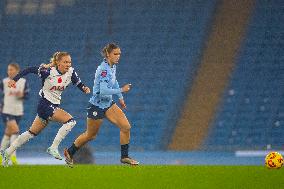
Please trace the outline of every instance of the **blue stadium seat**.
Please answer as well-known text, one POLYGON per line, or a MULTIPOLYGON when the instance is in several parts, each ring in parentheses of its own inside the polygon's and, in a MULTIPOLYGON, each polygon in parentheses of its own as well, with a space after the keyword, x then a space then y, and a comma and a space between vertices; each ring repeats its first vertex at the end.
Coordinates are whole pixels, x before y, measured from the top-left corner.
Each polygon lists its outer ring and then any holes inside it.
MULTIPOLYGON (((129 107, 126 113, 132 125, 132 149, 141 150, 161 150, 166 149, 172 130, 173 130, 187 90, 190 86, 196 70, 207 34, 211 18, 214 12, 216 1, 206 0, 201 2, 197 0, 168 1, 154 1, 150 0, 142 1, 116 1, 111 10, 108 6, 108 2, 103 0, 87 1, 82 4, 79 0, 71 7, 58 6, 52 15, 42 15, 38 14, 30 16, 22 15, 3 15, 0 33, 0 48, 5 50, 0 51, 1 76, 5 74, 4 69, 10 59, 14 59, 24 67, 31 65, 38 65, 43 62, 48 62, 51 55, 58 50, 71 52, 74 66, 81 78, 87 85, 92 86, 96 68, 102 60, 99 50, 107 43, 113 41, 118 42, 122 50, 121 62, 118 67, 118 80, 122 86, 128 82, 133 83, 133 90, 124 96, 129 107)), ((86 107, 90 96, 70 87, 63 95, 62 106, 76 118, 78 124, 64 142, 62 146, 70 145, 73 140, 85 129, 86 107)), ((96 141, 92 143, 97 150, 119 149, 119 130, 106 120, 96 141)), ((40 85, 40 81, 32 82, 36 76, 28 76, 32 89, 31 97, 26 104, 26 113, 21 125, 23 131, 30 125, 35 115, 36 98, 40 85)), ((52 123, 38 138, 32 141, 30 145, 26 145, 24 149, 37 149, 46 148, 52 141, 60 125, 52 123)))
POLYGON ((284 100, 283 96, 284 86, 284 76, 283 72, 284 68, 283 60, 284 48, 283 34, 284 28, 283 20, 284 14, 283 10, 284 2, 278 0, 272 1, 258 0, 244 41, 238 58, 236 67, 231 77, 230 83, 223 96, 223 102, 217 113, 216 117, 207 139, 204 144, 204 149, 210 150, 223 149, 233 150, 244 149, 267 149, 268 146, 277 149, 282 149, 284 141, 284 133, 283 110, 284 100), (228 138, 223 136, 232 135, 228 138))

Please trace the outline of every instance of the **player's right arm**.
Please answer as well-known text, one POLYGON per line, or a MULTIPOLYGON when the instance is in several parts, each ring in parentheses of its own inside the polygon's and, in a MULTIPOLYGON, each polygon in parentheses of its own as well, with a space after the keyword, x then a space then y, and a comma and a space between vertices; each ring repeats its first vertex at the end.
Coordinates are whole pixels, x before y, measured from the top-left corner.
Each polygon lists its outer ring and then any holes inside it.
POLYGON ((42 79, 44 79, 48 77, 50 73, 50 69, 46 69, 45 67, 41 66, 38 67, 36 66, 32 67, 29 67, 24 69, 16 75, 13 79, 8 82, 8 87, 14 87, 15 89, 16 83, 20 78, 21 78, 31 73, 39 75, 42 79))

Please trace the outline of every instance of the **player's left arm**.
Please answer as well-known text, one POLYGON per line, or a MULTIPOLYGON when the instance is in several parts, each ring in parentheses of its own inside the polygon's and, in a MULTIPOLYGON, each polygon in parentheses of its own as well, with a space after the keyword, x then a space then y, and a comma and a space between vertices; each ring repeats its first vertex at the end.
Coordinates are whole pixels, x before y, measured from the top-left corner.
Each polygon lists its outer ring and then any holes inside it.
MULTIPOLYGON (((118 81, 116 80, 113 88, 116 89, 120 89, 118 81)), ((123 99, 123 96, 121 92, 116 94, 117 95, 119 99, 123 99)))
POLYGON ((71 77, 71 80, 73 84, 74 85, 75 85, 82 91, 87 94, 91 92, 90 91, 89 87, 88 87, 84 84, 82 82, 78 75, 74 70, 71 77))
MULTIPOLYGON (((127 107, 124 100, 122 93, 121 92, 117 94, 118 98, 119 98, 119 102, 122 108, 122 109, 126 109, 127 107)), ((120 88, 119 85, 118 81, 116 79, 114 86, 115 89, 119 89, 120 88)))

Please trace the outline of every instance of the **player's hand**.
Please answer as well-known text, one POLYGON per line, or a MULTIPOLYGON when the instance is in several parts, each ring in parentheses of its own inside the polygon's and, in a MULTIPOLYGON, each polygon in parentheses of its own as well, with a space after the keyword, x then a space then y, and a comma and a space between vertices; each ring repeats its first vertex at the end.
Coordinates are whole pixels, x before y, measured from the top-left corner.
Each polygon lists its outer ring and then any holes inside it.
POLYGON ((83 90, 86 94, 89 94, 90 92, 90 88, 86 86, 85 87, 84 85, 83 90))
POLYGON ((129 91, 131 88, 131 84, 127 84, 122 87, 122 92, 126 92, 125 93, 129 91))
POLYGON ((8 83, 8 87, 11 88, 16 88, 16 81, 12 80, 11 79, 8 83))
POLYGON ((119 102, 122 109, 126 109, 127 107, 125 103, 124 99, 119 99, 119 102))
POLYGON ((50 64, 42 64, 41 66, 46 69, 51 68, 49 67, 54 67, 54 64, 52 63, 48 63, 50 64))

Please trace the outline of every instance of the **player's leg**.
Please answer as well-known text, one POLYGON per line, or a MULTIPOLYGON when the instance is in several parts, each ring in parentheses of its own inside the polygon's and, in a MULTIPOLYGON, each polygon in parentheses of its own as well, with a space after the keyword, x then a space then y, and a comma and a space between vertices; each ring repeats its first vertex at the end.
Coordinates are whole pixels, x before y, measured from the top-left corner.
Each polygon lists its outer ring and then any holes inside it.
POLYGON ((64 150, 65 160, 67 164, 71 167, 72 167, 73 163, 73 156, 80 147, 90 140, 94 139, 96 136, 103 121, 103 119, 105 116, 105 111, 102 109, 98 107, 93 105, 90 102, 87 108, 87 130, 77 138, 70 148, 64 150))
POLYGON ((121 162, 133 165, 137 165, 140 163, 139 162, 133 159, 128 156, 128 152, 130 140, 130 132, 131 126, 127 118, 122 110, 115 104, 113 104, 106 112, 106 116, 108 120, 120 128, 120 134, 121 154, 121 162))
POLYGON ((71 166, 72 166, 73 162, 73 157, 74 155, 80 148, 81 147, 89 141, 92 140, 94 140, 96 137, 100 127, 103 121, 102 119, 98 119, 96 120, 91 118, 87 118, 87 128, 85 132, 80 135, 79 136, 69 148, 64 150, 64 154, 66 158, 66 163, 71 166))
POLYGON ((1 141, 1 146, 0 150, 2 150, 2 151, 9 147, 10 141, 10 137, 7 133, 6 130, 1 141))
MULTIPOLYGON (((6 125, 7 120, 6 115, 7 114, 2 114, 3 121, 4 123, 5 129, 3 137, 1 141, 0 148, 1 153, 5 151, 4 150, 8 148, 10 144, 10 139, 11 133, 10 135, 9 130, 6 125)), ((0 156, 0 162, 2 165, 2 156, 0 156)))
MULTIPOLYGON (((9 147, 10 141, 10 136, 5 132, 1 141, 1 148, 0 149, 1 153, 4 152, 5 149, 9 147)), ((0 156, 0 162, 2 165, 2 156, 0 156)))
POLYGON ((57 134, 54 139, 52 144, 47 150, 48 153, 57 159, 63 160, 62 159, 62 158, 58 151, 58 147, 61 142, 72 129, 76 124, 76 122, 70 114, 63 110, 59 108, 56 108, 51 118, 51 120, 58 122, 63 123, 62 127, 58 130, 57 134))
POLYGON ((5 150, 3 154, 4 158, 3 165, 6 166, 8 165, 9 159, 13 152, 31 139, 35 136, 39 134, 41 130, 43 130, 46 126, 48 122, 45 120, 37 116, 34 121, 32 125, 29 129, 29 130, 25 132, 18 136, 15 140, 10 146, 9 148, 5 150))
POLYGON ((90 118, 87 118, 87 127, 86 131, 79 136, 75 141, 74 143, 77 148, 79 148, 81 147, 89 141, 92 140, 94 140, 96 137, 100 127, 103 121, 102 119, 95 120, 90 118))
POLYGON ((6 125, 5 123, 5 128, 4 135, 1 141, 1 149, 2 151, 9 147, 11 134, 9 131, 9 130, 6 125))
POLYGON ((10 139, 11 135, 10 130, 7 126, 7 122, 9 122, 9 118, 7 114, 2 114, 3 121, 5 128, 4 135, 1 141, 1 145, 0 150, 3 151, 7 148, 9 147, 10 143, 10 139))
MULTIPOLYGON (((13 119, 9 120, 7 123, 7 127, 6 127, 8 131, 7 131, 10 135, 10 144, 11 144, 15 141, 18 136, 19 132, 19 129, 17 121, 18 120, 16 116, 13 116, 13 119)), ((18 163, 16 156, 16 149, 11 156, 11 161, 13 165, 17 165, 18 163)))

